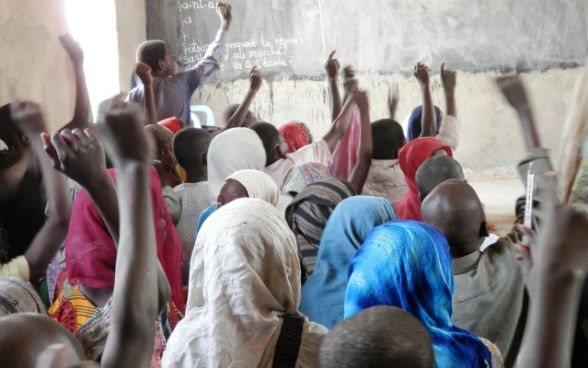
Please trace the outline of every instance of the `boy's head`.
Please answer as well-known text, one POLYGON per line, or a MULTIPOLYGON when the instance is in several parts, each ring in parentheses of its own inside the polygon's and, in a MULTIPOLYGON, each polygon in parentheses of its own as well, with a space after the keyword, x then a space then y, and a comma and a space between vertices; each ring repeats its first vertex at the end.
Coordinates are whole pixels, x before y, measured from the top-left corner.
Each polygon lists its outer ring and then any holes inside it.
POLYGON ((152 135, 155 140, 157 153, 156 153, 155 158, 161 162, 166 170, 175 170, 176 163, 176 159, 172 149, 173 133, 168 129, 162 126, 155 124, 150 124, 145 126, 145 130, 152 135))
POLYGON ((364 310, 350 318, 339 322, 325 337, 322 342, 319 355, 319 364, 321 368, 354 368, 365 367, 430 368, 434 367, 435 362, 431 338, 424 326, 413 316, 399 308, 386 306, 375 306, 364 310))
POLYGON ((421 201, 437 186, 444 181, 450 179, 456 179, 461 181, 465 181, 464 173, 461 166, 458 161, 451 157, 446 155, 435 155, 423 162, 417 171, 415 177, 421 201))
POLYGON ((275 126, 266 122, 258 122, 249 127, 257 133, 262 141, 266 154, 266 167, 278 160, 285 157, 285 155, 288 151, 288 147, 287 144, 275 126))
POLYGON ((440 230, 446 237, 450 246, 452 257, 460 257, 471 253, 479 248, 484 237, 488 235, 485 215, 482 203, 473 188, 462 180, 450 179, 440 184, 430 192, 423 202, 421 208, 423 220, 440 230))
POLYGON ((137 49, 136 56, 137 62, 142 62, 150 66, 154 76, 170 76, 175 74, 175 63, 169 49, 164 41, 160 40, 147 40, 139 45, 137 49))
POLYGON ((206 164, 206 156, 211 140, 210 134, 204 130, 192 127, 188 127, 180 130, 173 138, 173 149, 177 162, 187 171, 197 167, 204 167, 206 164))
POLYGON ((373 148, 372 159, 384 160, 387 159, 396 159, 398 156, 398 152, 402 146, 407 142, 401 125, 397 122, 391 119, 382 119, 376 121, 371 124, 372 135, 373 139, 373 148))

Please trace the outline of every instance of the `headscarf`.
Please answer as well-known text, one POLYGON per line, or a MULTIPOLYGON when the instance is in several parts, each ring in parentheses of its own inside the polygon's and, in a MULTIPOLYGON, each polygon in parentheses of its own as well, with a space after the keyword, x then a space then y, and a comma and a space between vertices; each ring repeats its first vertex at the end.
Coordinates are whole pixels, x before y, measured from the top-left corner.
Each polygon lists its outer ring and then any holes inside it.
POLYGON ((247 191, 249 198, 256 198, 264 200, 274 206, 277 206, 279 197, 279 192, 276 183, 269 175, 262 171, 247 169, 237 171, 230 175, 227 179, 231 179, 240 183, 247 191))
POLYGON ((167 128, 175 135, 178 131, 182 129, 182 124, 180 120, 179 120, 176 116, 164 119, 157 122, 157 125, 162 126, 167 128))
POLYGON ((338 142, 332 154, 332 163, 329 168, 330 172, 334 177, 346 180, 348 179, 354 167, 358 160, 359 144, 361 132, 361 128, 360 121, 361 117, 358 106, 354 105, 352 109, 349 125, 343 136, 338 142))
POLYGON ((369 235, 353 260, 349 272, 349 280, 345 297, 344 313, 346 318, 374 305, 387 305, 402 308, 420 320, 428 330, 432 339, 436 362, 436 367, 492 367, 490 351, 477 336, 452 324, 450 320, 452 309, 453 278, 451 258, 447 241, 439 231, 427 224, 414 221, 390 221, 374 229, 369 235))
POLYGON ((307 186, 300 192, 294 198, 288 206, 286 210, 286 219, 295 236, 303 266, 308 274, 312 273, 316 259, 320 240, 325 226, 330 215, 336 205, 344 199, 356 195, 355 191, 349 182, 333 178, 330 178, 325 180, 317 181, 307 186))
MULTIPOLYGON (((276 339, 281 327, 281 314, 296 313, 300 297, 300 269, 294 237, 278 211, 268 203, 259 199, 241 198, 231 202, 215 211, 203 226, 197 238, 191 260, 189 291, 186 315, 173 332, 167 344, 162 363, 164 367, 270 367, 276 339)), ((304 333, 296 367, 311 367, 301 361, 306 339, 304 333)))
MULTIPOLYGON (((73 204, 69 227, 65 243, 65 257, 69 280, 71 284, 81 284, 96 288, 112 288, 114 283, 117 248, 98 210, 85 190, 81 189, 78 193, 73 204)), ((158 258, 170 284, 172 299, 178 309, 183 312, 185 307, 185 302, 182 294, 181 277, 181 268, 183 253, 183 247, 172 222, 163 199, 161 186, 156 169, 152 167, 150 171, 150 187, 158 258)), ((112 169, 107 171, 112 179, 116 181, 116 172, 112 169)))
MULTIPOLYGON (((422 106, 416 106, 412 111, 407 119, 407 143, 417 138, 421 135, 422 129, 422 106)), ((434 111, 436 120, 435 133, 438 134, 442 119, 442 114, 440 109, 436 106, 434 106, 434 111)))
POLYGON ((430 158, 434 151, 440 149, 444 149, 451 158, 452 152, 451 148, 432 137, 420 137, 408 143, 400 149, 398 154, 400 167, 404 173, 406 182, 408 189, 402 198, 394 207, 394 208, 399 219, 416 220, 420 221, 422 218, 420 209, 421 203, 415 177, 418 169, 423 162, 430 158))
POLYGON ((326 224, 321 239, 314 271, 303 286, 300 310, 312 320, 323 325, 329 329, 343 319, 343 306, 348 277, 349 266, 355 254, 371 230, 387 221, 397 218, 389 202, 385 198, 370 196, 354 196, 345 199, 337 205, 326 224))
POLYGON ((226 178, 236 171, 246 169, 263 170, 266 162, 266 154, 261 140, 256 132, 248 128, 243 128, 239 127, 226 130, 215 136, 212 140, 209 147, 207 157, 207 166, 209 191, 213 198, 217 198, 226 178))
POLYGON ((309 138, 305 129, 300 123, 296 122, 291 122, 281 125, 278 129, 279 133, 280 133, 286 142, 288 146, 288 152, 291 153, 296 151, 309 143, 309 138))
POLYGON ((46 308, 44 303, 38 293, 30 283, 15 276, 0 278, 0 316, 16 313, 33 313, 46 314, 46 308))
POLYGON ((297 194, 306 186, 318 180, 330 178, 331 175, 327 167, 319 163, 312 162, 296 166, 290 169, 286 175, 280 192, 295 195, 297 194))

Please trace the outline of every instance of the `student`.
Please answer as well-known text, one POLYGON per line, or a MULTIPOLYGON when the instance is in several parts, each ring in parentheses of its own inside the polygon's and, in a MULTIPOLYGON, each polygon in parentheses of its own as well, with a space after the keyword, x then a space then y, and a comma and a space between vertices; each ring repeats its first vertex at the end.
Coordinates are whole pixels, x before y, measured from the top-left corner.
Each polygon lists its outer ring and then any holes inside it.
POLYGON ((331 126, 328 132, 318 141, 306 146, 291 154, 287 153, 287 144, 274 126, 268 123, 256 123, 250 127, 261 137, 266 153, 266 163, 265 171, 275 180, 278 187, 282 186, 285 176, 291 168, 308 162, 317 162, 329 167, 331 161, 331 154, 339 140, 343 135, 348 124, 348 115, 353 104, 357 103, 361 111, 367 120, 367 124, 362 125, 363 140, 366 144, 360 147, 360 157, 363 157, 362 166, 357 168, 357 176, 353 186, 362 187, 369 167, 369 162, 371 155, 371 131, 369 131, 369 105, 365 91, 355 93, 353 98, 348 99, 341 113, 331 126))
POLYGON ((169 211, 171 205, 177 213, 177 220, 175 226, 184 248, 184 261, 182 267, 182 285, 187 287, 190 254, 195 240, 194 227, 202 210, 209 206, 214 200, 209 191, 206 171, 207 167, 207 153, 211 138, 210 134, 202 129, 187 127, 179 131, 173 138, 173 150, 179 164, 186 172, 186 181, 178 185, 171 190, 164 190, 164 197, 169 211))
POLYGON ((401 308, 415 316, 427 329, 432 338, 436 367, 442 368, 465 367, 502 367, 502 359, 496 346, 457 326, 450 321, 452 306, 453 277, 449 249, 446 238, 439 231, 427 224, 415 221, 390 221, 373 229, 352 261, 349 271, 349 280, 345 296, 344 317, 348 318, 369 307, 377 305, 387 305, 401 308))
POLYGON ((296 151, 304 146, 312 143, 312 137, 308 128, 305 123, 299 122, 289 122, 281 125, 278 129, 279 132, 288 146, 288 153, 292 153, 296 151))
POLYGON ((161 180, 162 186, 169 186, 172 188, 182 183, 182 180, 176 169, 177 163, 176 158, 173 151, 172 144, 174 138, 173 134, 169 129, 157 124, 149 124, 144 127, 148 133, 152 135, 156 143, 156 148, 154 160, 158 161, 156 167, 161 170, 162 175, 161 180))
POLYGON ((365 367, 380 368, 433 368, 436 364, 430 336, 424 326, 412 315, 399 308, 387 306, 375 306, 366 309, 351 317, 338 323, 324 338, 320 350, 320 368, 361 368, 365 367))
MULTIPOLYGON (((1 197, 8 197, 2 200, 2 216, 0 224, 5 229, 0 240, 0 250, 7 259, 0 260, 0 277, 17 276, 23 280, 37 283, 44 275, 51 260, 65 238, 67 231, 71 205, 64 176, 53 169, 50 161, 43 151, 43 142, 40 135, 47 139, 45 122, 39 105, 31 102, 14 102, 3 107, 4 118, 1 124, 8 135, 2 134, 10 146, 9 153, 3 161, 10 164, 12 158, 15 164, 4 167, 0 173, 0 179, 3 184, 1 197), (37 228, 37 221, 32 221, 34 227, 27 227, 27 219, 34 220, 35 213, 23 213, 33 205, 40 206, 42 192, 46 196, 47 202, 43 223, 37 228), (26 170, 39 171, 43 178, 28 180, 26 170), (19 234, 13 237, 11 232, 31 230, 32 234, 19 234), (24 184, 24 190, 30 191, 17 195, 24 184), (16 194, 11 199, 11 193, 16 194)), ((34 179, 36 174, 30 173, 34 179)))
POLYGON ((503 354, 506 366, 512 366, 518 353, 527 314, 528 301, 525 292, 525 285, 520 265, 516 259, 516 249, 508 237, 502 237, 480 252, 480 247, 488 235, 486 220, 482 204, 473 188, 462 180, 450 179, 439 184, 427 195, 422 204, 422 212, 423 220, 441 231, 448 240, 452 259, 452 266, 455 285, 453 295, 453 314, 451 318, 453 323, 495 343, 503 354))
MULTIPOLYGON (((174 116, 184 122, 190 122, 190 100, 193 92, 215 72, 220 68, 220 63, 224 50, 224 38, 232 19, 231 6, 218 1, 216 10, 221 20, 221 26, 214 40, 210 45, 203 59, 197 64, 188 70, 176 73, 174 61, 166 44, 160 40, 148 40, 138 46, 137 53, 137 62, 145 63, 150 67, 153 78, 153 86, 157 115, 157 121, 174 116)), ((144 103, 145 99, 145 91, 143 86, 137 86, 129 92, 126 101, 144 103)))
POLYGON ((254 99, 262 84, 262 75, 257 67, 253 67, 249 74, 250 86, 242 102, 239 104, 230 105, 225 111, 225 127, 220 131, 236 127, 249 127, 257 121, 249 109, 254 99))
POLYGON ((81 345, 70 332, 46 316, 22 313, 0 318, 0 330, 4 331, 0 339, 0 362, 1 366, 44 367, 85 366, 120 367, 135 366, 144 367, 149 365, 155 337, 153 325, 158 310, 157 287, 157 263, 154 231, 150 205, 149 182, 149 142, 143 130, 143 122, 136 118, 136 110, 119 105, 109 112, 102 132, 109 144, 109 155, 119 173, 118 192, 121 214, 120 226, 127 230, 121 233, 118 246, 119 257, 117 262, 111 321, 108 330, 108 335, 100 365, 93 362, 82 362, 84 355, 81 345), (133 303, 139 304, 141 308, 128 308, 133 303), (129 146, 129 140, 138 143, 129 146))
POLYGON ((247 169, 236 171, 227 178, 220 192, 217 200, 219 208, 236 199, 241 198, 256 198, 261 199, 277 207, 279 196, 279 191, 272 178, 262 171, 247 169))
POLYGON ((351 261, 370 231, 375 227, 387 221, 397 218, 390 204, 384 198, 368 196, 352 196, 341 201, 335 208, 328 219, 321 236, 315 267, 302 288, 300 310, 312 320, 330 329, 337 323, 343 319, 343 306, 348 276, 348 271, 351 261))
POLYGON ((439 155, 431 157, 425 161, 423 163, 416 172, 415 179, 419 191, 419 195, 421 202, 436 187, 443 182, 450 179, 453 179, 465 182, 465 177, 461 166, 458 161, 452 157, 444 155, 439 155))
POLYGON ((296 367, 309 368, 318 366, 318 353, 320 342, 327 331, 324 327, 309 321, 298 312, 300 293, 300 266, 294 237, 279 211, 270 204, 260 199, 240 198, 216 210, 206 222, 198 235, 190 263, 190 285, 186 315, 173 332, 167 344, 162 361, 163 368, 176 367, 296 367))
POLYGON ((430 88, 430 82, 429 69, 425 64, 418 63, 415 67, 414 74, 421 86, 423 97, 423 104, 414 109, 408 119, 407 126, 408 129, 407 136, 409 142, 419 137, 433 136, 452 148, 454 150, 456 149, 459 141, 459 122, 457 119, 455 97, 456 75, 455 71, 445 68, 444 62, 441 66, 440 75, 446 103, 446 115, 443 116, 439 108, 433 105, 430 88))
POLYGON ((380 196, 385 198, 393 205, 399 201, 407 191, 407 185, 398 158, 398 151, 405 145, 406 141, 401 125, 394 120, 390 119, 382 119, 371 123, 371 128, 373 140, 373 149, 371 163, 364 186, 361 193, 365 195, 380 196))

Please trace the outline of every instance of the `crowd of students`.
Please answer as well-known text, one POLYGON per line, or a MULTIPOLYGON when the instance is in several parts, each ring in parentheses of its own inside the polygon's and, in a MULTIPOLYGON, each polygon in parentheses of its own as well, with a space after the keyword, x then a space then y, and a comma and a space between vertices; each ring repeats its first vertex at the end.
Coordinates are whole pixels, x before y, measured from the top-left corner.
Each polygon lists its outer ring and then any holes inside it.
POLYGON ((414 67, 424 101, 409 116, 406 135, 394 116, 400 92, 392 88, 389 95, 390 117, 371 122, 368 92, 361 89, 351 66, 343 70, 343 94, 339 84, 340 65, 332 52, 325 64, 331 97, 332 125, 322 137, 314 140, 305 124, 295 120, 281 126, 255 119, 249 108, 263 82, 260 69, 251 69, 249 89, 240 104, 227 106, 225 128, 213 133, 191 126, 188 107, 193 91, 220 68, 224 39, 233 18, 230 4, 217 3, 221 25, 202 62, 178 74, 166 43, 152 39, 138 46, 136 71, 144 85, 103 102, 92 124, 82 64, 84 52, 68 35, 60 38, 74 65, 76 81, 76 107, 72 121, 48 135, 39 103, 14 101, 0 108, 0 362, 1 367, 479 367, 585 367, 588 362, 587 330, 588 212, 584 203, 560 204, 556 175, 536 132, 522 81, 515 75, 497 78, 498 87, 519 116, 529 154, 518 167, 523 175, 532 161, 536 174, 533 204, 522 197, 516 203, 517 220, 511 233, 493 235, 482 204, 453 155, 460 137, 455 97, 456 73, 442 65, 440 73, 446 104, 444 113, 431 102, 430 71, 423 63, 414 67))

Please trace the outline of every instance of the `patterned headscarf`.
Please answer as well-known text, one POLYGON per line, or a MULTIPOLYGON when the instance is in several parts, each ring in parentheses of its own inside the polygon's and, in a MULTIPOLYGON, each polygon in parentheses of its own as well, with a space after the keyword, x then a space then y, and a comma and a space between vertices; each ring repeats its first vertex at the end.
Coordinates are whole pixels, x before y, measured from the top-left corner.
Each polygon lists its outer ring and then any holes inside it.
POLYGON ((313 183, 318 180, 326 179, 332 177, 327 167, 319 163, 312 162, 296 166, 289 170, 282 185, 281 192, 289 194, 294 196, 300 192, 306 186, 313 183))
POLYGON ((355 254, 371 230, 387 221, 397 218, 389 202, 384 198, 372 196, 354 196, 345 199, 337 205, 326 224, 321 239, 314 271, 303 286, 300 310, 312 320, 323 325, 329 329, 343 319, 343 306, 348 277, 349 266, 355 254))
POLYGON ((349 182, 333 178, 330 178, 325 180, 317 181, 307 186, 301 191, 296 196, 288 206, 286 210, 286 219, 290 227, 295 235, 303 266, 308 274, 312 274, 320 241, 324 228, 331 213, 339 202, 348 197, 355 195, 355 191, 349 182))
POLYGON ((477 336, 452 324, 450 320, 452 309, 453 279, 451 258, 447 241, 439 231, 427 224, 414 221, 390 221, 374 229, 369 235, 351 263, 349 280, 345 297, 344 313, 345 319, 367 308, 377 305, 387 305, 401 308, 412 314, 424 324, 432 337, 436 360, 436 367, 492 367, 490 351, 477 336))

